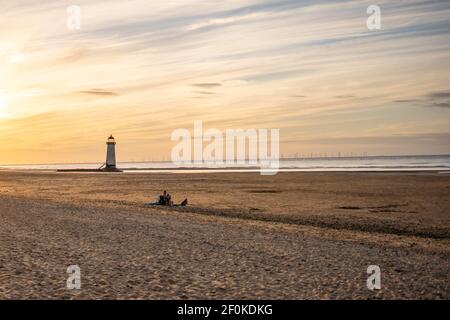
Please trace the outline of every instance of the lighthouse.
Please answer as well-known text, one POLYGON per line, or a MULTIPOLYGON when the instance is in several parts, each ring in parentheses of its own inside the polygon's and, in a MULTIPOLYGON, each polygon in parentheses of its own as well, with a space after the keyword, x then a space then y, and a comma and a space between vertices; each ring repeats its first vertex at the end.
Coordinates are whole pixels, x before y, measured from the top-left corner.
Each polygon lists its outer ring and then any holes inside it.
POLYGON ((107 140, 106 144, 107 144, 106 166, 105 170, 111 170, 115 171, 116 169, 116 164, 115 147, 116 143, 114 138, 111 134, 110 136, 107 140))

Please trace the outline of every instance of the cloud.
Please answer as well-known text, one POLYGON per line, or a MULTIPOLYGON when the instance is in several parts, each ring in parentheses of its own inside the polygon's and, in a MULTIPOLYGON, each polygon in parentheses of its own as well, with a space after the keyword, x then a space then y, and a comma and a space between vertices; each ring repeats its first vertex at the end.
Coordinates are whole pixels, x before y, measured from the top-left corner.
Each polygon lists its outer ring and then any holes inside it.
POLYGON ((271 82, 273 81, 286 79, 293 78, 302 74, 310 73, 311 71, 312 70, 301 69, 297 69, 295 70, 278 71, 270 72, 262 72, 254 74, 252 74, 246 77, 243 79, 250 82, 254 81, 261 82, 271 82))
POLYGON ((449 108, 450 106, 450 91, 434 91, 436 92, 431 92, 425 95, 421 98, 413 99, 403 99, 395 100, 392 102, 401 103, 408 103, 419 104, 424 107, 428 107, 449 108))
POLYGON ((215 92, 203 91, 193 91, 196 93, 204 95, 213 95, 217 94, 215 92))
POLYGON ((347 99, 354 98, 357 96, 351 95, 337 95, 339 96, 335 96, 335 98, 340 99, 347 99))
POLYGON ((393 100, 393 102, 398 103, 412 103, 419 102, 422 100, 416 99, 399 99, 397 100, 393 100))
POLYGON ((427 97, 433 99, 450 98, 450 91, 438 91, 436 92, 432 92, 427 95, 427 97))
POLYGON ((435 103, 430 104, 429 106, 434 107, 446 108, 450 108, 450 100, 449 102, 445 102, 435 103))
POLYGON ((192 86, 202 88, 206 88, 204 89, 211 88, 219 87, 223 84, 219 83, 195 83, 197 84, 193 84, 192 86))
POLYGON ((450 91, 446 90, 448 91, 437 91, 429 93, 426 97, 428 101, 426 105, 426 106, 430 107, 443 108, 450 108, 450 91))
POLYGON ((76 92, 76 93, 93 95, 104 96, 117 96, 118 94, 118 93, 110 91, 108 91, 101 89, 89 89, 91 90, 77 91, 76 92))
POLYGON ((216 26, 233 24, 234 23, 246 21, 263 17, 266 13, 257 12, 253 12, 255 13, 251 13, 242 15, 234 16, 219 18, 213 18, 203 21, 197 22, 192 24, 187 27, 187 30, 192 31, 193 31, 209 27, 213 27, 216 26))

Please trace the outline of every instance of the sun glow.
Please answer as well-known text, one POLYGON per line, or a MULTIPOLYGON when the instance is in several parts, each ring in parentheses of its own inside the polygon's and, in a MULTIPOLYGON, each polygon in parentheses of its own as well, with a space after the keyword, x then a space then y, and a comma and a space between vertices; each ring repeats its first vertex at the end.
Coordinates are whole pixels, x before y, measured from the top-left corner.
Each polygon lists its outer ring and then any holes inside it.
POLYGON ((11 54, 8 58, 8 62, 12 64, 17 64, 23 62, 25 59, 25 54, 24 54, 20 52, 15 52, 17 53, 11 54))
POLYGON ((7 116, 7 101, 6 97, 0 94, 0 118, 3 118, 7 116))

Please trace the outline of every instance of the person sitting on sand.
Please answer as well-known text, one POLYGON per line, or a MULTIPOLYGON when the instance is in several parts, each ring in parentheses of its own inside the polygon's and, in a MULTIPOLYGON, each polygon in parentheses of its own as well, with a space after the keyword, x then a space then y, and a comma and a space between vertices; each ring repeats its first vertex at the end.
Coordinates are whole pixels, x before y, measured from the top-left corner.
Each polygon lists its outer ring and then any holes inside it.
POLYGON ((163 195, 160 195, 159 198, 158 204, 163 205, 167 205, 167 192, 165 189, 163 192, 163 195))
POLYGON ((188 205, 188 199, 186 198, 178 205, 173 203, 171 196, 166 190, 164 190, 162 195, 159 196, 158 202, 150 203, 146 203, 149 205, 153 205, 172 206, 183 206, 183 207, 188 205))
POLYGON ((167 192, 166 199, 166 205, 171 206, 173 205, 173 203, 171 199, 171 195, 168 193, 167 192))

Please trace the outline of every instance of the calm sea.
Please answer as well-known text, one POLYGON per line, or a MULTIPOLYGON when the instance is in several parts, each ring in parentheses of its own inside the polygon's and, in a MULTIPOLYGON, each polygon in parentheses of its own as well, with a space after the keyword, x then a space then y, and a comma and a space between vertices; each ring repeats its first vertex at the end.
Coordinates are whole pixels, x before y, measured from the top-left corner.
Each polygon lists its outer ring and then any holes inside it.
MULTIPOLYGON (((280 171, 428 171, 432 170, 437 171, 450 171, 450 155, 423 155, 419 156, 382 156, 360 157, 320 158, 284 159, 280 161, 280 171)), ((141 172, 145 171, 152 172, 189 172, 193 173, 200 172, 240 172, 259 171, 259 168, 255 168, 239 166, 230 166, 226 168, 203 164, 195 165, 188 165, 181 167, 169 162, 119 162, 117 166, 125 171, 136 172, 141 172)), ((43 164, 21 165, 0 165, 0 168, 7 169, 36 170, 78 169, 95 169, 100 167, 101 163, 84 163, 78 164, 43 164)))

